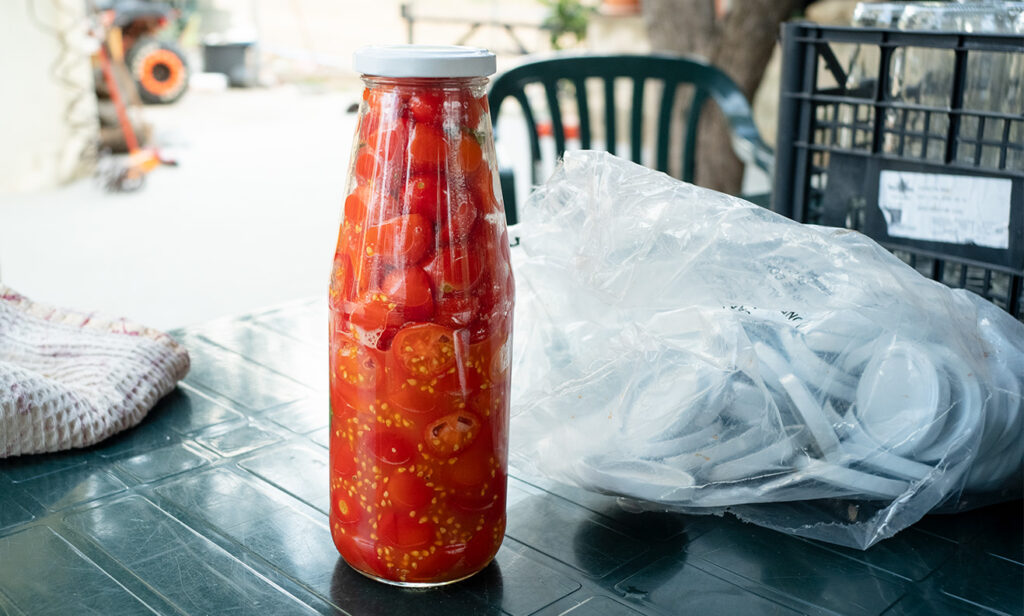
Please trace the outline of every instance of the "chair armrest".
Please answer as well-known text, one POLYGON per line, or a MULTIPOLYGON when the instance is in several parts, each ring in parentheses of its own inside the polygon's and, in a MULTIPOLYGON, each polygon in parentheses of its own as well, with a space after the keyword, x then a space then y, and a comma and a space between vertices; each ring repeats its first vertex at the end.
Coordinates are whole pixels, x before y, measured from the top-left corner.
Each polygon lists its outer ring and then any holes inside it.
POLYGON ((732 145, 737 157, 747 165, 753 165, 771 176, 773 172, 774 162, 774 151, 764 143, 758 134, 748 135, 743 135, 733 132, 732 139, 732 145))

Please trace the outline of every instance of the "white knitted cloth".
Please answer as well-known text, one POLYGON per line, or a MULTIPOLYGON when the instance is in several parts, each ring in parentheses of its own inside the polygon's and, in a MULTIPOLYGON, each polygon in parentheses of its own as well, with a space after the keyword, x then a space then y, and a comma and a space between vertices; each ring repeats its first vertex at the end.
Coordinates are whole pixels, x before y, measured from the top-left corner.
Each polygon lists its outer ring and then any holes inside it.
POLYGON ((189 370, 189 358, 185 349, 164 333, 136 325, 126 321, 59 309, 35 303, 0 284, 0 458, 89 446, 139 423, 160 398, 170 392, 189 370))

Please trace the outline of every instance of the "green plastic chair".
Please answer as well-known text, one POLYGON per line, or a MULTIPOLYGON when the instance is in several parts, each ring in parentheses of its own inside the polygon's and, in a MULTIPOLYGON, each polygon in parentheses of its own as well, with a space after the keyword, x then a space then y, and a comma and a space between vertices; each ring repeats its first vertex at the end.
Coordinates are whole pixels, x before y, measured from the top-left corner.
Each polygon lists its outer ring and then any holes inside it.
MULTIPOLYGON (((556 155, 559 159, 566 150, 566 131, 558 94, 559 85, 567 82, 574 86, 579 119, 579 143, 584 150, 593 148, 590 112, 585 81, 592 78, 603 80, 603 107, 609 109, 615 107, 615 80, 624 78, 632 81, 633 101, 628 129, 631 160, 641 164, 644 84, 652 80, 664 83, 658 107, 654 168, 668 173, 671 150, 681 148, 682 172, 678 179, 693 182, 698 120, 708 96, 722 109, 731 129, 733 148, 740 159, 770 174, 774 155, 761 138, 753 121, 750 105, 735 83, 717 67, 696 58, 658 54, 643 55, 602 55, 562 56, 530 62, 511 69, 493 80, 489 93, 492 120, 498 141, 497 120, 503 104, 509 99, 515 99, 522 109, 529 137, 532 166, 531 185, 537 185, 536 168, 542 157, 537 119, 540 109, 533 107, 526 93, 527 86, 540 83, 545 91, 556 155), (694 85, 693 99, 684 118, 685 132, 681 143, 670 143, 670 129, 677 88, 681 83, 694 85)), ((510 224, 517 221, 513 172, 502 161, 498 161, 507 216, 510 224)), ((605 144, 617 144, 619 132, 615 113, 604 113, 605 144)), ((768 205, 768 194, 743 197, 763 205, 768 205)))

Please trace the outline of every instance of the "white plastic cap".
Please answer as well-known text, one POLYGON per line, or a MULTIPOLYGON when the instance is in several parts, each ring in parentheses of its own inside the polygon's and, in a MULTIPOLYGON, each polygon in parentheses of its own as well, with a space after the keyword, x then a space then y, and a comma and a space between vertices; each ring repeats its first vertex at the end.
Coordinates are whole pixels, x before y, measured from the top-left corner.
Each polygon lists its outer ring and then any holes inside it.
POLYGON ((362 74, 386 77, 417 77, 434 78, 457 77, 481 77, 493 74, 496 70, 496 59, 493 53, 485 49, 459 46, 401 45, 369 46, 358 49, 354 54, 353 66, 356 71, 362 74))

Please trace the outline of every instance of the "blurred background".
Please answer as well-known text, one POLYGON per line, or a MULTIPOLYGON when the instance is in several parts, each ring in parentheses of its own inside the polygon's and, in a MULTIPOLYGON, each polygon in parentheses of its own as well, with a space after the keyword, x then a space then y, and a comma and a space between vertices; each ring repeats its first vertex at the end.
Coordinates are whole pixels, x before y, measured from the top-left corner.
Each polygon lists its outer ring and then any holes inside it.
MULTIPOLYGON (((644 52, 659 50, 700 54, 728 72, 754 103, 756 123, 768 144, 774 141, 779 69, 775 41, 781 20, 797 18, 847 26, 856 2, 844 0, 440 0, 413 2, 382 0, 369 4, 331 0, 3 0, 0 9, 0 282, 41 302, 114 314, 165 330, 323 294, 335 241, 361 87, 351 67, 352 51, 366 44, 412 43, 481 45, 497 53, 499 71, 560 49, 584 52, 644 52)), ((738 167, 697 178, 700 183, 735 193, 739 182, 760 182, 738 167)))

